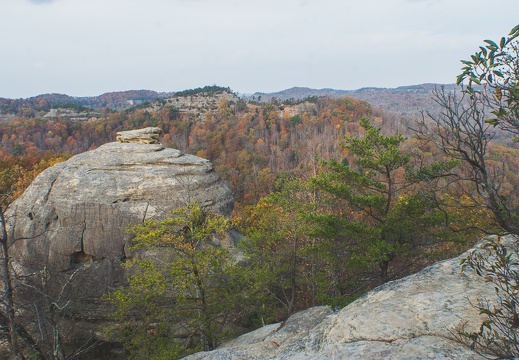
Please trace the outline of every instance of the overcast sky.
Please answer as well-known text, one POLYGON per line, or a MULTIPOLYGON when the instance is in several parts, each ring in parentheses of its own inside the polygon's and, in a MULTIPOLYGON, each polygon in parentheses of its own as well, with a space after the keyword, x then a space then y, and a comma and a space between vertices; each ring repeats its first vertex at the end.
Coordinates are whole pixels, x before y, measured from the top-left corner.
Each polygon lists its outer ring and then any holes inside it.
POLYGON ((16 98, 56 92, 76 96, 91 96, 113 91, 144 89, 159 91, 176 91, 214 84, 229 87, 238 93, 273 92, 296 86, 352 90, 363 87, 395 87, 429 82, 440 83, 453 83, 461 67, 459 60, 467 58, 478 49, 484 39, 498 39, 519 23, 519 0, 350 0, 0 0, 0 97, 16 98))

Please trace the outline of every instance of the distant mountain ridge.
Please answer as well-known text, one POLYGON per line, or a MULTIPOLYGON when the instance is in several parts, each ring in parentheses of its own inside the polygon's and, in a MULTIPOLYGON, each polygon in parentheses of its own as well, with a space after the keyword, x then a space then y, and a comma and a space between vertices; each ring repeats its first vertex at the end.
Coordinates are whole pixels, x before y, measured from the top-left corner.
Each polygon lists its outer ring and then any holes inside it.
POLYGON ((387 111, 400 113, 406 115, 414 115, 418 113, 423 109, 433 109, 435 105, 430 96, 432 90, 436 88, 443 87, 447 90, 454 90, 460 88, 454 84, 441 84, 427 83, 417 85, 403 86, 395 88, 387 88, 367 87, 355 90, 339 90, 326 88, 322 89, 314 89, 303 87, 295 87, 277 92, 267 93, 258 92, 248 97, 249 99, 262 102, 276 99, 280 101, 295 100, 295 101, 314 96, 318 97, 327 96, 335 98, 348 96, 368 102, 374 106, 383 109, 387 111))
MULTIPOLYGON (((258 92, 244 97, 250 100, 262 102, 277 100, 277 101, 300 100, 311 97, 321 97, 326 96, 335 98, 348 96, 368 102, 374 106, 390 112, 395 112, 405 115, 413 115, 425 108, 429 109, 434 108, 434 104, 430 97, 430 92, 437 87, 443 87, 448 90, 453 90, 458 87, 453 84, 435 84, 430 83, 417 85, 403 86, 395 88, 387 88, 367 87, 355 90, 343 90, 327 88, 321 89, 315 89, 304 87, 295 87, 276 92, 268 93, 258 92)), ((44 94, 25 99, 14 99, 0 98, 0 118, 7 118, 11 115, 32 117, 42 112, 48 112, 55 107, 61 105, 87 107, 95 110, 106 108, 120 111, 139 105, 169 98, 176 96, 190 97, 206 90, 222 89, 232 94, 231 89, 214 86, 176 92, 158 92, 150 90, 133 90, 105 93, 99 96, 85 97, 75 97, 63 94, 44 94)))
POLYGON ((395 88, 366 87, 354 90, 341 90, 328 88, 318 89, 314 89, 306 87, 294 87, 276 92, 267 93, 261 92, 257 92, 248 97, 258 99, 261 95, 261 101, 269 101, 274 98, 281 100, 291 100, 289 99, 299 100, 313 96, 322 96, 339 97, 365 94, 382 93, 422 93, 427 94, 435 88, 442 86, 450 91, 458 87, 454 84, 445 84, 425 83, 425 84, 402 86, 395 88))
POLYGON ((10 114, 25 116, 30 116, 33 111, 50 111, 51 108, 57 105, 74 105, 96 109, 109 108, 115 110, 121 110, 144 103, 171 96, 175 92, 167 93, 161 93, 149 90, 129 90, 127 91, 109 92, 98 96, 86 97, 75 97, 63 94, 52 93, 50 94, 44 94, 24 99, 16 99, 0 98, 0 116, 10 114))

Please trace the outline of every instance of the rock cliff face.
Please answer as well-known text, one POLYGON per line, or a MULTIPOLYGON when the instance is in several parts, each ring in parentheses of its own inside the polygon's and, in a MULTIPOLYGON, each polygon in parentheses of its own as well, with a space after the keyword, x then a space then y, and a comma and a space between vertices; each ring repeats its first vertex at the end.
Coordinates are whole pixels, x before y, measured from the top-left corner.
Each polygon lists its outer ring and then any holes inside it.
POLYGON ((172 106, 177 111, 182 114, 190 115, 201 121, 205 121, 207 114, 216 114, 219 102, 223 99, 230 102, 234 103, 238 102, 239 98, 229 90, 221 89, 220 91, 212 92, 205 92, 203 91, 189 95, 176 95, 154 102, 146 110, 151 110, 158 111, 166 105, 172 106))
MULTIPOLYGON (((484 359, 467 347, 452 340, 454 328, 462 322, 467 322, 466 330, 475 331, 482 320, 472 305, 483 299, 491 300, 495 298, 493 286, 485 282, 472 271, 467 269, 460 274, 460 261, 466 254, 457 258, 440 262, 414 275, 388 283, 368 293, 337 313, 326 307, 316 307, 293 315, 284 326, 277 324, 267 326, 233 340, 215 351, 195 354, 186 358, 190 360, 287 359, 456 359, 484 359)), ((514 241, 510 237, 505 241, 514 241)))
POLYGON ((194 156, 184 154, 177 150, 166 148, 159 144, 109 143, 94 150, 73 157, 67 161, 51 167, 38 176, 25 193, 13 203, 7 215, 11 222, 11 239, 24 238, 15 242, 11 249, 11 255, 20 272, 28 273, 45 268, 55 273, 73 272, 79 269, 81 274, 80 295, 76 294, 81 314, 94 315, 98 311, 95 304, 100 295, 122 283, 127 274, 120 264, 134 255, 129 249, 131 235, 126 232, 127 225, 139 223, 147 219, 165 217, 173 209, 195 199, 208 209, 227 215, 232 211, 233 201, 231 190, 213 169, 210 161, 194 156))

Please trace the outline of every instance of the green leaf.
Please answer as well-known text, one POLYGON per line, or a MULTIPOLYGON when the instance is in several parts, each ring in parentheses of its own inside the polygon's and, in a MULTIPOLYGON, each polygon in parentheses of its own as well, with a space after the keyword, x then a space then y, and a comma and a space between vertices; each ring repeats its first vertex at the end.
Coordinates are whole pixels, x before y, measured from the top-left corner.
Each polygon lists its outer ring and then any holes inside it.
POLYGON ((474 77, 470 77, 470 82, 473 82, 479 85, 481 85, 481 84, 480 80, 474 77))
POLYGON ((485 123, 487 123, 495 127, 495 126, 499 125, 499 120, 497 119, 487 119, 486 118, 485 123))
POLYGON ((494 50, 498 49, 498 47, 496 43, 494 41, 490 40, 485 40, 483 41, 487 43, 488 44, 490 45, 486 47, 490 49, 490 50, 494 50))
POLYGON ((513 36, 513 38, 517 37, 519 34, 519 25, 515 26, 510 32, 509 35, 512 36, 513 36))

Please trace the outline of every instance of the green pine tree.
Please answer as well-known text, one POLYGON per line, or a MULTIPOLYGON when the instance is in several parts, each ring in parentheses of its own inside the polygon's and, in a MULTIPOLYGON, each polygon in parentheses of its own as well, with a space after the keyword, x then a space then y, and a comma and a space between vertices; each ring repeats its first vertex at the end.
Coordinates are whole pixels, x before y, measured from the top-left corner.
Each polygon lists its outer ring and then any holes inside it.
POLYGON ((332 241, 347 242, 350 246, 349 266, 371 274, 377 285, 406 274, 416 258, 425 248, 442 240, 452 240, 455 236, 447 230, 444 213, 435 209, 435 205, 423 185, 433 177, 436 178, 456 165, 453 161, 442 166, 429 166, 429 170, 434 169, 434 174, 429 171, 412 171, 411 156, 404 151, 402 146, 406 138, 400 134, 388 136, 382 135, 380 129, 372 125, 368 119, 361 119, 360 124, 365 131, 364 137, 344 137, 342 146, 350 156, 341 163, 334 160, 322 162, 324 170, 311 181, 317 188, 334 196, 340 210, 330 213, 316 216, 315 221, 321 224, 321 236, 327 237, 332 241))

